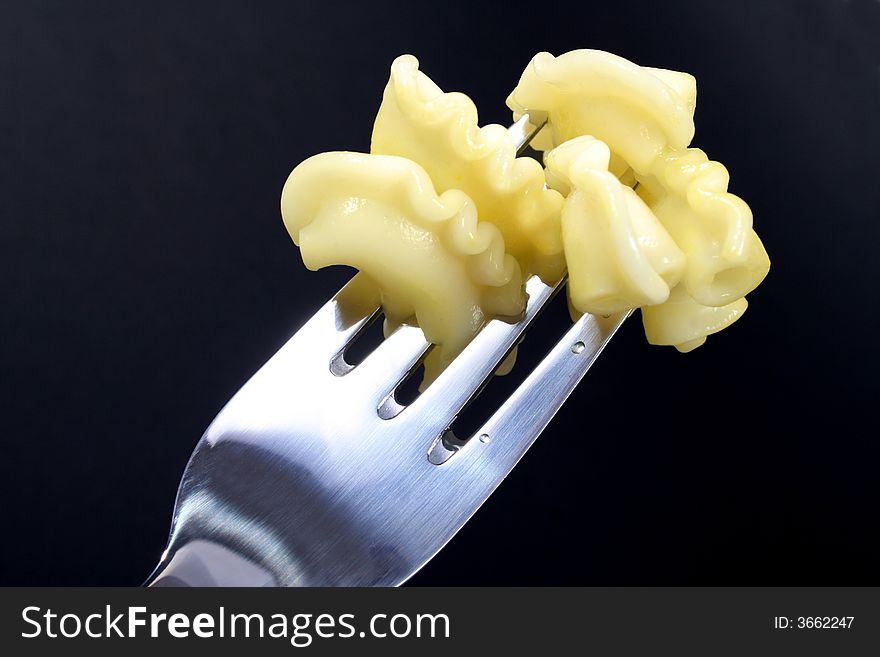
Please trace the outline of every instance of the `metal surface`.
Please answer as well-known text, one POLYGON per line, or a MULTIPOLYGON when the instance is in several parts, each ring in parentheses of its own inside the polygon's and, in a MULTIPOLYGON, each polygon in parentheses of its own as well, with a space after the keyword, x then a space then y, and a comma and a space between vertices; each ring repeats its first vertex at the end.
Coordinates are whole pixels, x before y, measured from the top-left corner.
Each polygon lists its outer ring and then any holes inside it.
MULTIPOLYGON (((402 326, 355 367, 344 361, 345 346, 375 317, 376 307, 365 307, 352 292, 361 282, 357 275, 270 359, 227 404, 202 437, 184 473, 176 503, 168 547, 148 583, 155 586, 182 585, 396 585, 405 581, 444 546, 490 495, 528 449, 577 384, 627 315, 604 319, 586 315, 577 321, 516 391, 469 441, 451 439, 446 430, 460 411, 480 389, 562 283, 552 288, 533 277, 527 284, 529 302, 520 322, 491 321, 424 393, 406 408, 394 401, 393 390, 429 349, 419 328, 402 326)), ((511 128, 521 147, 533 136, 525 116, 511 128)))

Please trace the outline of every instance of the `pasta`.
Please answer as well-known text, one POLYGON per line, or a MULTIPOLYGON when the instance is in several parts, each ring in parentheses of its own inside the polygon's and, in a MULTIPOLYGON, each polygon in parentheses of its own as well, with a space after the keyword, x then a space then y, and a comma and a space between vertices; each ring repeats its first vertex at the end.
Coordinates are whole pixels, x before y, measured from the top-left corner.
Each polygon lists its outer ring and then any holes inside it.
POLYGON ((548 282, 555 282, 564 272, 560 226, 561 195, 544 187, 544 174, 540 163, 530 158, 517 158, 513 140, 506 128, 496 124, 478 127, 476 106, 465 94, 445 93, 418 68, 418 59, 406 54, 392 62, 391 73, 375 122, 371 142, 371 152, 406 157, 420 164, 428 173, 438 191, 461 189, 474 201, 480 220, 495 224, 503 235, 508 251, 518 259, 528 273, 537 273, 548 282))
POLYGON ((510 133, 500 125, 479 126, 477 108, 465 94, 444 92, 420 70, 417 58, 406 54, 394 60, 373 129, 370 153, 328 152, 308 158, 291 172, 282 192, 282 216, 309 269, 343 263, 361 270, 380 288, 387 329, 414 318, 430 341, 438 345, 426 362, 426 381, 435 377, 492 316, 516 316, 525 308, 524 279, 534 273, 551 284, 567 271, 569 303, 573 316, 588 313, 606 315, 641 307, 647 341, 689 351, 741 317, 748 306, 745 298, 767 275, 770 263, 746 203, 728 191, 729 175, 724 167, 693 147, 696 82, 686 73, 643 67, 611 54, 593 50, 576 50, 557 57, 542 52, 534 57, 507 100, 516 120, 526 113, 534 124, 547 123, 531 144, 543 153, 544 162, 518 156, 510 133))
POLYGON ((684 73, 641 67, 613 54, 594 50, 575 50, 556 57, 547 52, 535 55, 506 101, 517 120, 525 111, 550 121, 531 143, 537 150, 547 150, 574 137, 590 135, 606 143, 617 157, 615 174, 621 174, 623 162, 642 174, 649 172, 656 158, 666 149, 683 149, 689 145, 695 133, 693 117, 696 101, 696 85, 693 77, 684 73))
MULTIPOLYGON (((638 66, 615 55, 593 50, 576 50, 557 57, 545 52, 535 56, 507 101, 516 119, 525 112, 547 118, 549 130, 542 131, 533 145, 545 151, 584 134, 606 142, 611 151, 610 170, 638 185, 636 190, 685 255, 685 266, 674 310, 663 317, 681 317, 686 324, 697 317, 716 316, 702 306, 728 309, 761 283, 771 266, 765 249, 752 227, 752 213, 743 200, 727 191, 729 177, 725 168, 697 149, 688 148, 694 133, 693 116, 697 99, 694 77, 682 73, 638 66), (694 302, 683 303, 684 295, 694 302)), ((646 334, 651 343, 660 337, 652 318, 663 310, 647 311, 646 334)), ((740 316, 745 307, 739 304, 737 313, 730 314, 725 326, 740 316)), ((694 347, 693 339, 681 348, 689 350, 694 347)))
POLYGON ((470 198, 459 190, 450 190, 438 196, 427 173, 415 163, 402 157, 341 152, 331 152, 312 156, 293 169, 282 191, 281 208, 286 227, 300 249, 305 265, 312 269, 338 264, 350 265, 364 272, 381 287, 383 307, 392 325, 415 315, 428 340, 442 346, 431 354, 433 372, 440 369, 479 331, 487 316, 518 314, 524 305, 522 276, 517 261, 504 251, 504 241, 495 225, 477 221, 476 209, 470 198))
POLYGON ((703 306, 690 297, 682 286, 678 286, 672 290, 669 298, 664 304, 642 307, 643 323, 649 342, 658 345, 672 345, 682 352, 688 352, 702 345, 708 335, 718 332, 738 320, 747 309, 747 302, 744 297, 720 307, 703 306))
POLYGON ((769 269, 769 259, 763 245, 752 227, 752 212, 743 200, 727 191, 729 176, 724 165, 710 161, 700 149, 687 149, 683 151, 666 151, 658 158, 654 166, 655 176, 639 177, 639 193, 686 254, 688 264, 684 277, 684 284, 689 294, 706 306, 722 306, 745 295, 762 281, 769 269))
POLYGON ((606 315, 646 305, 658 304, 667 300, 670 290, 680 279, 684 265, 684 255, 640 197, 608 171, 610 151, 604 143, 590 136, 582 136, 568 141, 548 152, 545 158, 548 183, 566 194, 562 217, 562 231, 569 276, 568 288, 571 305, 580 311, 606 315))

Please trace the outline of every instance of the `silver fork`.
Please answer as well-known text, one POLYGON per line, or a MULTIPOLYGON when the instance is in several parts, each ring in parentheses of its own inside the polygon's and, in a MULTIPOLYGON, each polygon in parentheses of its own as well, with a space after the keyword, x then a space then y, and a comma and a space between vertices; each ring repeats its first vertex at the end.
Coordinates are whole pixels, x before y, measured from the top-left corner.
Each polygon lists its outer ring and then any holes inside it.
MULTIPOLYGON (((364 280, 357 275, 323 307, 242 387, 220 412, 200 440, 186 468, 178 492, 167 549, 147 582, 152 586, 398 586, 414 574, 446 544, 498 486, 548 424, 628 314, 581 317, 480 429, 464 439, 453 435, 448 427, 488 380, 563 283, 548 287, 535 276, 527 281, 528 306, 519 322, 490 321, 441 375, 407 407, 395 400, 395 389, 416 368, 430 347, 419 328, 403 324, 356 367, 345 361, 345 350, 381 312, 375 307, 364 308, 356 289, 364 280)), ((525 115, 510 128, 521 151, 541 127, 533 128, 525 115)))

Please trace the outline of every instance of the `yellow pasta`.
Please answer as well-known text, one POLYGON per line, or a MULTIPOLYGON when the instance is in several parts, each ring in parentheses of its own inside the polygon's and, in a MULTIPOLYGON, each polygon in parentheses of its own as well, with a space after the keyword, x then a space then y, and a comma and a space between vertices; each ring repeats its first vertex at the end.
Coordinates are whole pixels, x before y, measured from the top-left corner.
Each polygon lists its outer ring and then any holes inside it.
POLYGON ((723 306, 751 292, 767 275, 770 265, 769 258, 758 236, 752 228, 752 212, 743 200, 727 191, 729 176, 724 166, 711 160, 699 149, 688 149, 681 151, 665 151, 654 164, 655 175, 640 177, 638 191, 687 255, 688 266, 684 276, 684 283, 690 295, 704 305, 723 306))
POLYGON ((684 255, 650 210, 631 188, 625 186, 608 170, 610 151, 604 143, 592 137, 584 136, 566 142, 546 154, 547 182, 567 195, 562 215, 562 231, 569 276, 568 288, 571 303, 578 311, 604 315, 666 301, 671 287, 677 283, 684 268, 684 255))
POLYGON ((391 322, 401 322, 414 314, 427 339, 441 346, 431 354, 431 367, 436 371, 462 349, 490 316, 517 314, 524 305, 522 278, 518 262, 505 252, 503 237, 493 224, 478 221, 474 203, 460 190, 450 190, 438 196, 427 173, 415 163, 402 157, 340 152, 318 154, 299 164, 290 175, 282 191, 281 207, 283 219, 308 268, 314 269, 337 264, 349 265, 364 272, 381 287, 383 307, 391 322))
POLYGON ((425 169, 439 192, 457 188, 464 191, 475 203, 480 221, 490 222, 500 229, 508 251, 519 260, 526 272, 539 274, 550 283, 556 281, 564 270, 560 225, 562 198, 556 191, 545 189, 541 164, 530 158, 517 158, 514 141, 505 127, 495 124, 479 127, 476 107, 466 95, 459 93, 445 93, 418 68, 418 59, 406 54, 393 62, 391 72, 375 122, 371 142, 371 153, 398 155, 414 160, 425 169))
POLYGON ((696 80, 686 73, 643 67, 611 54, 593 50, 578 50, 556 57, 544 52, 535 56, 507 101, 516 119, 526 113, 536 124, 547 123, 531 145, 544 152, 544 167, 532 158, 517 158, 511 134, 500 125, 479 126, 476 106, 465 94, 444 92, 420 70, 416 58, 406 54, 394 60, 373 129, 370 154, 338 152, 315 155, 294 168, 282 191, 282 216, 309 269, 343 263, 363 271, 380 289, 387 327, 415 318, 429 340, 438 345, 426 362, 426 381, 432 380, 492 316, 517 316, 524 308, 523 278, 534 273, 553 283, 567 271, 571 313, 610 314, 640 307, 648 341, 689 351, 741 317, 748 306, 744 297, 762 281, 769 269, 769 258, 752 225, 752 212, 743 200, 728 192, 729 177, 725 167, 689 145, 694 135, 696 80))
POLYGON ((744 297, 720 307, 713 307, 701 305, 692 298, 681 285, 673 289, 668 300, 661 305, 642 307, 643 324, 649 342, 658 345, 672 345, 682 352, 688 352, 702 345, 708 335, 718 332, 739 319, 747 309, 747 302, 744 297))
MULTIPOLYGON (((536 148, 547 150, 576 137, 588 134, 608 144, 612 153, 610 169, 637 186, 637 191, 685 254, 686 264, 682 279, 683 290, 697 305, 726 308, 757 287, 769 271, 769 258, 752 225, 752 213, 743 200, 727 191, 729 176, 722 164, 710 161, 701 150, 688 148, 694 133, 693 116, 696 99, 695 80, 687 74, 638 66, 612 54, 591 50, 576 50, 557 57, 542 52, 535 56, 507 101, 516 119, 526 112, 548 120, 548 124, 535 143, 536 148)), ((650 342, 655 332, 647 331, 650 342)))
POLYGON ((506 101, 517 119, 527 111, 533 116, 550 119, 546 126, 531 144, 538 150, 547 150, 575 137, 590 135, 608 144, 612 152, 638 173, 649 173, 655 159, 667 148, 680 149, 688 146, 694 135, 693 115, 696 99, 695 79, 688 74, 642 67, 610 53, 594 50, 575 50, 556 57, 547 52, 537 53, 523 73, 517 86, 506 101))

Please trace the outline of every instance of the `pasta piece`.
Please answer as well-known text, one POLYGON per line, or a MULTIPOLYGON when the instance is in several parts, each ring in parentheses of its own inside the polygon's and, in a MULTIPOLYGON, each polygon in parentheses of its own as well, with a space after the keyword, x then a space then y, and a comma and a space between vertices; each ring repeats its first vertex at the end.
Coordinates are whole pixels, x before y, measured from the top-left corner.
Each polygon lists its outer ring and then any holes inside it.
POLYGON ((547 150, 580 135, 591 135, 608 144, 614 154, 639 173, 649 173, 655 159, 668 148, 681 149, 688 146, 694 135, 693 113, 696 101, 696 82, 689 74, 641 67, 619 56, 596 50, 575 50, 557 57, 545 52, 536 54, 523 73, 517 86, 506 101, 517 119, 524 113, 546 117, 550 123, 533 139, 532 146, 539 150, 547 150))
POLYGON ((638 185, 638 192, 688 257, 683 280, 689 294, 702 305, 723 307, 753 290, 767 274, 770 264, 766 251, 752 228, 752 214, 745 202, 727 191, 729 177, 722 164, 711 162, 701 150, 686 149, 694 134, 693 115, 696 99, 695 81, 687 74, 641 67, 614 55, 592 50, 576 50, 557 57, 542 52, 535 56, 507 101, 516 118, 526 111, 536 115, 545 114, 549 124, 532 145, 545 150, 580 135, 591 135, 607 143, 612 151, 611 169, 618 175, 630 175, 638 185))
POLYGON ((459 93, 445 93, 418 68, 418 60, 409 54, 394 60, 372 133, 371 152, 407 157, 421 165, 427 171, 439 193, 459 188, 473 200, 481 222, 490 222, 500 229, 508 251, 518 259, 526 271, 538 274, 548 282, 556 281, 564 270, 560 224, 561 197, 556 191, 544 189, 544 173, 539 163, 529 157, 517 158, 513 139, 505 128, 496 124, 479 127, 476 107, 466 95, 459 93))
POLYGON ((478 222, 476 208, 468 196, 459 190, 450 190, 438 196, 427 173, 415 163, 401 157, 332 151, 311 157, 293 169, 282 191, 281 207, 283 219, 309 270, 337 264, 349 265, 364 272, 381 287, 383 307, 392 326, 414 315, 428 340, 438 345, 425 364, 431 378, 468 343, 490 315, 516 315, 524 306, 522 276, 517 261, 507 253, 499 229, 488 222, 478 222))
POLYGON ((674 345, 680 352, 688 352, 702 345, 705 341, 706 337, 727 327, 739 319, 746 310, 748 305, 745 298, 741 298, 727 305, 719 307, 712 307, 701 305, 690 296, 682 285, 678 285, 671 292, 669 299, 663 304, 642 308, 643 325, 649 342, 656 345, 674 345))
POLYGON ((699 148, 665 152, 655 163, 656 176, 641 178, 638 192, 687 255, 688 264, 683 280, 689 294, 699 303, 709 306, 724 306, 754 290, 767 275, 770 265, 769 257, 760 239, 752 228, 752 212, 743 200, 727 191, 729 175, 723 164, 712 161, 699 148))
POLYGON ((545 155, 548 183, 567 195, 562 214, 562 231, 569 276, 568 290, 571 303, 578 311, 606 315, 646 305, 663 303, 669 297, 670 287, 677 283, 684 268, 684 255, 654 215, 632 189, 625 186, 608 170, 610 151, 604 143, 592 137, 584 136, 565 142, 545 155))

